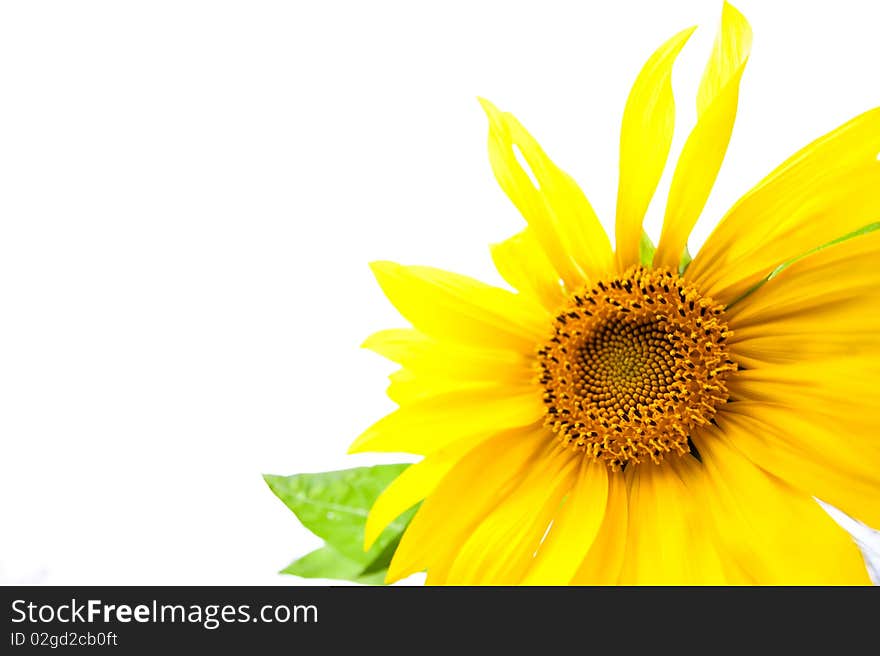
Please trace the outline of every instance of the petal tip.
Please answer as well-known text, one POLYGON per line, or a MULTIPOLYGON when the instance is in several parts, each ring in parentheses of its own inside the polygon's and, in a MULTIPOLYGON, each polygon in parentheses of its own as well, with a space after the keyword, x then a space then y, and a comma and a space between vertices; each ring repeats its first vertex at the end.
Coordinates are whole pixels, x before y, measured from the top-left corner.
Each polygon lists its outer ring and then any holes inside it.
POLYGON ((399 267, 400 265, 390 261, 382 260, 377 260, 369 263, 369 267, 375 275, 392 271, 395 268, 399 267))
POLYGON ((485 112, 489 115, 495 113, 499 113, 498 108, 490 101, 484 97, 480 96, 477 96, 477 100, 485 112))
POLYGON ((738 10, 735 6, 725 0, 722 10, 722 26, 729 26, 734 30, 742 44, 742 49, 745 56, 750 49, 753 34, 751 26, 744 14, 738 10))
POLYGON ((368 450, 367 446, 372 437, 373 437, 371 429, 367 429, 350 444, 346 453, 350 455, 362 453, 368 450))
POLYGON ((399 276, 402 270, 406 268, 402 265, 391 261, 380 260, 371 262, 370 261, 369 265, 374 277, 383 291, 387 293, 387 286, 394 278, 399 276))
POLYGON ((722 16, 726 16, 730 18, 736 18, 740 19, 745 20, 744 16, 732 3, 727 0, 724 0, 722 10, 722 16))
POLYGON ((365 349, 371 350, 375 350, 376 346, 381 343, 381 339, 380 335, 384 332, 380 331, 381 332, 375 333, 375 332, 367 336, 360 344, 360 348, 365 349))
POLYGON ((503 114, 492 102, 485 98, 478 96, 477 99, 489 120, 491 130, 503 131, 503 114))
POLYGON ((699 27, 698 25, 692 25, 680 31, 677 37, 683 41, 687 41, 699 27))

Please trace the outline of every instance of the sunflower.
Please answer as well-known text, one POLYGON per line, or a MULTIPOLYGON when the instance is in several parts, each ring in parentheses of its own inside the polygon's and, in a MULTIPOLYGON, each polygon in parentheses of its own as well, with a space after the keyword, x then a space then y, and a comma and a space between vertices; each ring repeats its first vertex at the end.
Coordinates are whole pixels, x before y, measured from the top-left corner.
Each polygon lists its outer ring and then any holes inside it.
POLYGON ((514 117, 481 100, 489 121, 489 155, 498 183, 526 220, 527 228, 491 248, 494 264, 515 292, 438 269, 381 262, 371 265, 382 290, 413 328, 386 330, 370 336, 364 345, 400 365, 387 392, 400 407, 363 432, 349 451, 407 452, 424 456, 381 493, 367 519, 367 546, 403 511, 423 501, 393 556, 388 581, 426 570, 428 584, 870 584, 864 560, 852 538, 815 502, 818 498, 873 526, 880 525, 880 428, 876 407, 880 362, 880 108, 864 113, 812 143, 779 166, 729 210, 692 261, 687 254, 687 239, 707 199, 729 142, 752 37, 749 23, 728 3, 697 96, 698 117, 675 166, 657 249, 643 235, 642 222, 669 155, 674 121, 671 66, 694 29, 676 34, 649 58, 632 87, 622 119, 614 249, 585 196, 514 117))

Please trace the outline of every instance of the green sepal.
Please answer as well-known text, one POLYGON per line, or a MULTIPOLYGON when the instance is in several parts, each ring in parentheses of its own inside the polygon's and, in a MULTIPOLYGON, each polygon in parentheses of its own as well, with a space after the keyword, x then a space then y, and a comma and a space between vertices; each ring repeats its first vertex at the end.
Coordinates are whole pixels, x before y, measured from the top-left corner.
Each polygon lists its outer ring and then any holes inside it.
POLYGON ((681 256, 678 269, 679 275, 683 274, 693 259, 686 244, 681 256))
POLYGON ((654 255, 656 248, 648 234, 643 229, 639 246, 639 256, 641 265, 647 268, 652 268, 654 255))

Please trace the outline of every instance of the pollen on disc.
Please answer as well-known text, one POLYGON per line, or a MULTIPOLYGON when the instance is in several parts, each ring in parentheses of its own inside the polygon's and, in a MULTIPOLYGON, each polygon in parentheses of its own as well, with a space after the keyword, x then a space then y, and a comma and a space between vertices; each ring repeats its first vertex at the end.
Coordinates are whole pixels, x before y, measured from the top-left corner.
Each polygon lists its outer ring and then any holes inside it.
POLYGON ((565 444, 615 469, 649 459, 658 464, 669 452, 681 455, 689 453, 689 434, 695 427, 709 423, 728 396, 726 379, 737 367, 730 357, 726 339, 732 334, 724 320, 723 306, 704 296, 672 271, 634 267, 621 276, 601 281, 571 296, 567 306, 556 316, 551 337, 538 351, 538 363, 546 408, 545 423, 565 444))

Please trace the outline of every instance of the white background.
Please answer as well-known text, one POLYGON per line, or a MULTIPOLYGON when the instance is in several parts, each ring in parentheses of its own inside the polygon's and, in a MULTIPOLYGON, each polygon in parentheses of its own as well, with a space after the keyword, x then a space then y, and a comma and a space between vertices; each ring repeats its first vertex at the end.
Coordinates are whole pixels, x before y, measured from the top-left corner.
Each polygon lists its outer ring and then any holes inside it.
MULTIPOLYGON (((559 163, 579 180, 608 227, 615 199, 619 120, 628 89, 646 56, 667 37, 690 24, 701 25, 682 55, 674 78, 680 112, 674 154, 693 122, 696 87, 720 16, 721 0, 584 2, 151 2, 3 2, 0 10, 0 581, 93 584, 302 583, 274 572, 318 543, 271 494, 259 475, 335 469, 402 458, 344 455, 350 440, 393 406, 383 395, 389 365, 357 346, 372 330, 402 324, 371 278, 367 263, 378 258, 437 265, 495 281, 486 246, 518 230, 522 223, 493 180, 485 151, 486 121, 474 97, 482 95, 518 115, 559 163)), ((880 102, 877 2, 740 1, 755 30, 754 52, 744 79, 738 123, 718 184, 691 243, 693 251, 727 206, 775 165, 807 142, 880 102)), ((652 206, 649 232, 658 235, 662 202, 652 206)))

